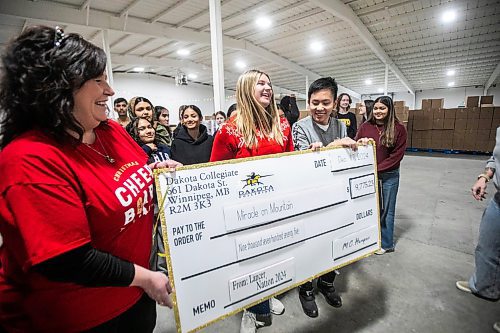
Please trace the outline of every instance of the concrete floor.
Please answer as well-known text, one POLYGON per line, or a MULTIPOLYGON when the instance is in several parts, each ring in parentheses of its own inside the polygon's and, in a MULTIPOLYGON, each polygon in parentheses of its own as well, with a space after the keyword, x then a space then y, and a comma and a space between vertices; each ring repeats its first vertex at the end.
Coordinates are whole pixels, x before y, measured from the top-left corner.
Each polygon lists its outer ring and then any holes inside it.
MULTIPOLYGON (((259 333, 284 332, 368 332, 372 333, 409 332, 441 333, 446 332, 494 332, 492 326, 495 321, 500 321, 500 303, 491 303, 455 289, 455 281, 468 279, 474 267, 473 253, 477 241, 479 224, 486 202, 476 202, 469 193, 477 174, 481 173, 487 156, 471 156, 415 153, 406 155, 402 163, 400 188, 398 197, 395 235, 397 243, 396 252, 380 256, 372 256, 342 269, 336 281, 336 285, 343 298, 343 306, 338 309, 330 307, 320 293, 317 297, 320 314, 318 318, 312 319, 303 314, 296 290, 290 291, 280 297, 286 308, 285 315, 274 317, 272 326, 260 329, 259 333)), ((239 332, 241 313, 214 324, 201 331, 209 333, 239 332)), ((158 306, 158 318, 155 332, 176 332, 173 311, 158 306)))

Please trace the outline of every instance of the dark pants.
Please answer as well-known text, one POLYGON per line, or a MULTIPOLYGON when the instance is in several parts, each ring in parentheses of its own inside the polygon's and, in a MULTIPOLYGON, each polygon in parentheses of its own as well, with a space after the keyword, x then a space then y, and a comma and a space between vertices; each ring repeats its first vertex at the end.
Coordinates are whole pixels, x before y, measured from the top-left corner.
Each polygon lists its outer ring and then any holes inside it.
MULTIPOLYGON (((335 278, 337 274, 336 274, 335 270, 322 275, 319 279, 317 279, 324 283, 333 284, 335 279, 335 278)), ((299 286, 299 292, 303 292, 304 293, 309 291, 313 291, 313 286, 312 281, 309 281, 299 286)))
MULTIPOLYGON (((120 315, 98 326, 83 332, 90 333, 137 333, 135 332, 148 333, 153 332, 156 322, 156 304, 145 292, 137 303, 131 307, 131 308, 120 315)), ((96 305, 97 306, 103 306, 101 305, 96 305)))

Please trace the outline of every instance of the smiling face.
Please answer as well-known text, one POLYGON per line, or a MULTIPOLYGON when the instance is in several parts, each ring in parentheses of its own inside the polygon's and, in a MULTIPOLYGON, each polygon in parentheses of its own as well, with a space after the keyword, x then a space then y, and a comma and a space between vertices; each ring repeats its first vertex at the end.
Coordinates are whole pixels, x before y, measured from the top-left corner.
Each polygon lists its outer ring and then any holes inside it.
POLYGON ((373 112, 373 116, 375 119, 376 123, 381 124, 383 124, 385 119, 388 115, 389 110, 387 106, 385 104, 378 102, 374 104, 373 112))
POLYGON ((142 101, 143 102, 139 102, 135 105, 134 110, 136 117, 141 118, 145 118, 151 121, 152 121, 153 112, 153 108, 152 107, 149 103, 142 101))
POLYGON ((114 95, 114 92, 107 82, 107 76, 103 73, 98 77, 87 81, 78 89, 73 92, 74 104, 73 114, 76 119, 83 127, 85 131, 91 130, 99 125, 103 121, 107 120, 107 108, 106 104, 110 96, 114 95))
POLYGON ((158 121, 161 125, 166 126, 170 125, 169 124, 169 111, 166 109, 162 109, 162 110, 158 117, 158 121))
POLYGON ((263 74, 261 74, 261 75, 257 81, 254 91, 254 96, 255 98, 262 107, 267 108, 271 102, 272 96, 272 87, 269 79, 267 75, 263 74))
POLYGON ((313 120, 317 123, 323 125, 327 125, 331 116, 332 112, 334 108, 334 102, 332 93, 330 89, 322 89, 312 94, 310 98, 309 103, 310 114, 313 120))
POLYGON ((362 101, 359 107, 358 106, 358 111, 360 115, 364 115, 366 112, 366 107, 363 101, 362 101))
POLYGON ((184 126, 188 129, 194 130, 199 128, 201 120, 197 112, 191 108, 188 108, 183 112, 182 117, 182 122, 184 126))
POLYGON ((153 143, 154 143, 155 135, 155 131, 151 123, 151 122, 144 118, 140 118, 137 123, 137 134, 139 138, 144 144, 153 143))
POLYGON ((340 107, 343 109, 347 109, 349 106, 349 96, 345 95, 343 95, 340 101, 340 107))

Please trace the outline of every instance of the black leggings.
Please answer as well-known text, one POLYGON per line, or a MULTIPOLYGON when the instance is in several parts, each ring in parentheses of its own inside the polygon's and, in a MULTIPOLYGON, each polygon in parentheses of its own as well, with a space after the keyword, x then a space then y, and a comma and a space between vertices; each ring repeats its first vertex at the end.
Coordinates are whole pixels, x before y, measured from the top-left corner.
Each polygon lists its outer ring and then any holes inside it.
POLYGON ((148 333, 153 332, 156 322, 156 304, 145 292, 136 304, 126 311, 118 316, 94 328, 84 331, 84 333, 137 333, 135 332, 148 333))

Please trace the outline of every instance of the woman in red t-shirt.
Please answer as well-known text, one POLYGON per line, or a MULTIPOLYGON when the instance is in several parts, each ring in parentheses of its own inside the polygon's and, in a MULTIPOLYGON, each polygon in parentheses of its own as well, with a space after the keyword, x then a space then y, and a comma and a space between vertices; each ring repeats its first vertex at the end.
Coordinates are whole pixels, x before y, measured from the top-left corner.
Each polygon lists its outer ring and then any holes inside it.
MULTIPOLYGON (((173 307, 169 294, 172 290, 167 275, 147 269, 150 255, 153 218, 153 178, 147 156, 117 122, 107 121, 106 104, 114 92, 107 82, 105 73, 106 57, 104 51, 76 34, 65 35, 62 29, 38 26, 26 29, 6 47, 3 57, 0 102, 1 135, 0 146, 0 230, 4 242, 0 249, 0 331, 23 332, 152 332, 156 322, 156 303, 173 307)), ((171 161, 163 161, 157 167, 171 166, 171 161)))
POLYGON ((378 177, 382 182, 382 187, 383 199, 383 211, 380 220, 381 228, 382 248, 375 254, 383 254, 387 252, 393 252, 395 247, 393 236, 394 230, 394 221, 396 201, 399 185, 399 167, 405 151, 406 145, 407 133, 405 127, 401 124, 396 116, 392 99, 388 96, 381 96, 376 99, 374 103, 373 111, 367 121, 362 124, 357 133, 356 140, 367 137, 374 139, 376 146, 376 153, 378 177))
MULTIPOLYGON (((264 72, 257 70, 249 70, 241 75, 238 80, 236 90, 236 99, 237 103, 236 114, 221 125, 214 140, 210 161, 216 161, 280 153, 294 151, 290 127, 287 119, 280 117, 274 100, 274 96, 269 76, 264 72)), ((248 309, 243 315, 240 332, 255 332, 257 327, 272 325, 272 320, 271 314, 281 314, 285 311, 283 304, 274 298, 269 301, 265 301, 248 309)))

